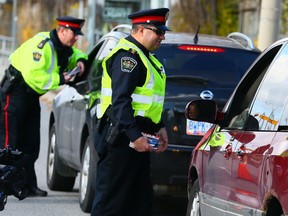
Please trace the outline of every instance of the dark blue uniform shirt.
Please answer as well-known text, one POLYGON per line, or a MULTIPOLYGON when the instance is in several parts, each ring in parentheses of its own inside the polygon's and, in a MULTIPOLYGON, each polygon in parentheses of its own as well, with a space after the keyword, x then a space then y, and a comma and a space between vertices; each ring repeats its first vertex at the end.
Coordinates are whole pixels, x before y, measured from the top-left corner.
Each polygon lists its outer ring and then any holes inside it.
MULTIPOLYGON (((155 134, 163 126, 162 122, 157 124, 153 123, 150 119, 138 116, 134 118, 134 111, 131 104, 132 100, 131 96, 135 90, 136 86, 142 86, 145 82, 147 72, 145 67, 141 60, 139 55, 133 51, 120 50, 108 61, 108 72, 112 80, 112 107, 114 115, 117 121, 117 126, 120 131, 125 133, 129 137, 130 141, 134 141, 141 136, 142 136, 141 132, 147 132, 145 133, 155 134), (131 71, 123 70, 123 59, 130 59, 134 66, 134 67, 131 71)), ((126 39, 134 44, 143 51, 143 52, 149 59, 149 51, 132 37, 133 36, 128 36, 126 39)))

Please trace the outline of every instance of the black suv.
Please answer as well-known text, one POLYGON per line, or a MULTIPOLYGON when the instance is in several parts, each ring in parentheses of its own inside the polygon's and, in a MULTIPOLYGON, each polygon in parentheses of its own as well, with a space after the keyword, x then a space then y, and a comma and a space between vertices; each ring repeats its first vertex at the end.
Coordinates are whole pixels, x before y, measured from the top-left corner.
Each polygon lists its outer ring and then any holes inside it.
MULTIPOLYGON (((202 98, 216 100, 221 108, 224 105, 239 81, 252 62, 256 59, 260 52, 248 37, 239 33, 232 33, 226 37, 221 37, 206 35, 167 32, 161 46, 155 53, 158 59, 164 64, 167 75, 167 85, 163 115, 164 122, 167 128, 169 139, 169 145, 166 152, 159 154, 151 153, 152 165, 152 176, 156 191, 170 193, 181 187, 186 191, 188 167, 192 150, 211 124, 187 121, 184 114, 185 107, 189 100, 202 98)), ((83 80, 71 86, 67 86, 54 98, 49 127, 49 145, 47 163, 47 182, 49 189, 69 191, 73 189, 76 176, 80 171, 80 192, 79 200, 81 208, 85 213, 90 211, 94 193, 98 189, 94 187, 96 172, 96 163, 98 158, 93 144, 95 127, 99 120, 95 117, 96 105, 99 101, 101 73, 100 66, 103 59, 122 37, 127 37, 132 26, 120 25, 101 38, 90 53, 86 71, 87 77, 83 80)))

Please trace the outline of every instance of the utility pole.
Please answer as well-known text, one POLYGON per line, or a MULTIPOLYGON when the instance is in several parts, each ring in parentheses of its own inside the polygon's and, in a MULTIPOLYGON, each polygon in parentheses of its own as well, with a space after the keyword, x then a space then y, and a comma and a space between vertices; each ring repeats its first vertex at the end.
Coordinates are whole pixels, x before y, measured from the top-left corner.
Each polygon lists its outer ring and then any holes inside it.
POLYGON ((87 42, 88 42, 87 46, 89 50, 86 51, 91 51, 91 50, 95 44, 95 38, 96 18, 96 0, 88 0, 88 17, 87 34, 87 42))
MULTIPOLYGON (((81 20, 82 19, 84 18, 84 4, 83 0, 79 0, 78 16, 81 20)), ((77 43, 78 46, 76 46, 80 49, 82 49, 83 43, 83 37, 79 37, 77 43)))
POLYGON ((261 4, 260 17, 259 27, 258 38, 258 49, 263 50, 269 46, 278 39, 280 24, 280 19, 282 11, 281 9, 281 5, 282 1, 280 0, 262 0, 261 4))
POLYGON ((13 6, 12 21, 12 31, 11 35, 13 39, 12 50, 13 52, 14 50, 17 42, 16 37, 17 31, 16 33, 17 27, 17 19, 18 21, 17 12, 17 0, 13 0, 13 6))

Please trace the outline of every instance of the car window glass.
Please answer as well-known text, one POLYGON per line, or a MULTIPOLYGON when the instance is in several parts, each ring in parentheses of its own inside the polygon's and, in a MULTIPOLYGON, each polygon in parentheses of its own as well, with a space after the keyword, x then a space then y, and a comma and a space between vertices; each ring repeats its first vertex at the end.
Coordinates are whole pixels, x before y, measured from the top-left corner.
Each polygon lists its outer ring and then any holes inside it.
POLYGON ((287 132, 288 128, 288 104, 286 100, 286 105, 284 110, 283 113, 283 114, 279 122, 279 127, 281 127, 281 130, 286 130, 287 132))
POLYGON ((94 59, 90 68, 89 77, 89 81, 90 91, 95 91, 100 90, 101 86, 101 79, 103 70, 101 65, 103 60, 115 46, 117 44, 117 40, 116 39, 111 37, 112 38, 110 38, 104 42, 104 40, 100 45, 101 47, 96 55, 95 59, 94 59))
POLYGON ((88 80, 89 88, 89 90, 90 92, 96 90, 100 88, 99 83, 99 79, 98 77, 102 75, 99 75, 99 69, 101 65, 99 60, 97 59, 97 55, 98 57, 101 49, 102 51, 102 47, 104 43, 104 41, 101 41, 93 50, 92 52, 93 56, 92 56, 93 58, 92 63, 91 63, 89 72, 87 80, 88 80))
POLYGON ((91 91, 99 90, 101 88, 101 84, 102 70, 103 72, 101 65, 102 61, 95 59, 92 64, 90 70, 89 78, 88 80, 90 88, 90 92, 91 91))
POLYGON ((175 81, 192 83, 195 85, 205 85, 217 87, 217 86, 228 87, 235 86, 251 64, 257 57, 259 53, 249 52, 245 50, 241 50, 225 48, 218 52, 209 52, 185 50, 181 49, 178 45, 170 44, 163 44, 160 49, 156 50, 155 53, 158 59, 164 64, 167 75, 167 80, 170 81, 172 76, 175 81), (204 82, 200 82, 201 79, 197 79, 194 83, 192 77, 204 78, 204 82), (192 79, 187 79, 188 76, 192 79))
POLYGON ((99 60, 103 60, 116 45, 118 41, 118 39, 114 38, 112 38, 112 37, 108 39, 105 43, 104 45, 103 43, 103 50, 102 48, 98 54, 97 54, 96 58, 99 60))
POLYGON ((283 112, 285 103, 288 97, 287 93, 288 91, 288 69, 288 48, 287 43, 282 49, 275 59, 265 76, 262 83, 260 88, 256 96, 251 108, 251 115, 258 120, 259 126, 259 130, 272 130, 274 131, 278 129, 279 121, 283 112))
POLYGON ((95 68, 95 57, 99 52, 101 49, 104 42, 104 40, 98 42, 91 52, 89 54, 85 69, 90 71, 87 72, 89 73, 85 72, 85 77, 79 82, 78 80, 75 84, 74 87, 77 91, 79 94, 83 95, 87 94, 95 89, 98 84, 94 84, 95 77, 96 75, 96 71, 92 69, 95 68))
POLYGON ((224 121, 223 127, 242 129, 253 130, 258 130, 259 128, 258 120, 253 116, 249 115, 250 107, 258 89, 269 67, 282 46, 283 45, 278 45, 273 48, 259 59, 246 75, 239 85, 233 97, 230 101, 228 101, 229 106, 226 107, 226 109, 229 109, 229 112, 224 110, 226 113, 225 123, 224 121), (248 119, 251 122, 247 122, 248 119))

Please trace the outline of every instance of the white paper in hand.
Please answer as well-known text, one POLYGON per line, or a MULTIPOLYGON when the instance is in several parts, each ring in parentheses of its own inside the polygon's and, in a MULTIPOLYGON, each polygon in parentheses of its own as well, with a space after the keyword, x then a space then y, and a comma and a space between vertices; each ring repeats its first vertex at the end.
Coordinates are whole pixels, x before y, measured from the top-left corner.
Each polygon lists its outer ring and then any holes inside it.
POLYGON ((69 76, 72 76, 78 74, 80 71, 81 73, 81 71, 80 67, 75 67, 74 69, 69 72, 68 73, 69 76))

